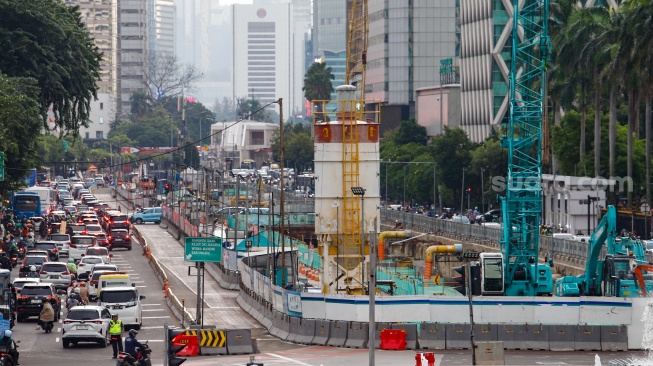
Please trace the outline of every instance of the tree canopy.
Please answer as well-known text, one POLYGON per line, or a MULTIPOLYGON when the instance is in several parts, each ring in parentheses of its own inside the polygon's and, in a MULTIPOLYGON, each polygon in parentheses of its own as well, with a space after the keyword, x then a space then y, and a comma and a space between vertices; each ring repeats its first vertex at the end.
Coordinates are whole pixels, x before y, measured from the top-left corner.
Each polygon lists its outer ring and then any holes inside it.
POLYGON ((336 79, 332 73, 332 69, 323 62, 315 62, 309 68, 304 78, 304 84, 303 89, 305 98, 310 101, 319 100, 331 100, 331 95, 334 91, 332 80, 336 79))
POLYGON ((63 134, 78 135, 80 126, 88 126, 88 121, 91 99, 97 97, 101 55, 81 20, 78 6, 70 7, 58 0, 0 0, 0 48, 3 52, 0 62, 0 71, 11 77, 27 77, 35 79, 39 89, 38 95, 39 109, 44 128, 47 128, 47 113, 50 108, 55 124, 63 134))

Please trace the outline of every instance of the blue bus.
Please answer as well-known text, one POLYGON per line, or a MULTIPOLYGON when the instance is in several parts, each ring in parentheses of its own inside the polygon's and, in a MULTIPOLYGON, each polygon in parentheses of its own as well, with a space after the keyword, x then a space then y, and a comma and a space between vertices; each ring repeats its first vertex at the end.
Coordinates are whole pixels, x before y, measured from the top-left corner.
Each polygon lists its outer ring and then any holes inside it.
POLYGON ((37 216, 41 216, 41 200, 39 194, 36 192, 28 192, 23 191, 19 192, 15 192, 11 198, 11 207, 15 215, 20 219, 24 218, 28 218, 37 216))

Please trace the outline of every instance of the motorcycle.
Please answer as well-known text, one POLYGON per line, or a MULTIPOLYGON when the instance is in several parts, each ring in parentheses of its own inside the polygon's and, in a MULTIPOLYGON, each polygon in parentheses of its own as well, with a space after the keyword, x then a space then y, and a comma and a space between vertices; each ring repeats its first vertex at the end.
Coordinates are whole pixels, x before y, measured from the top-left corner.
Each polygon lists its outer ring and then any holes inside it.
POLYGON ((8 366, 13 364, 13 360, 11 356, 9 355, 7 347, 3 346, 0 346, 0 366, 8 366))
POLYGON ((44 322, 40 320, 39 321, 38 325, 39 324, 41 328, 42 329, 46 332, 44 333, 51 333, 52 330, 54 326, 54 322, 50 321, 44 322))
POLYGON ((24 247, 19 247, 18 250, 18 259, 24 259, 26 255, 26 248, 24 247))
POLYGON ((116 366, 152 366, 150 357, 151 351, 147 341, 142 345, 145 347, 137 349, 138 353, 136 359, 128 353, 123 352, 119 354, 117 361, 116 366))

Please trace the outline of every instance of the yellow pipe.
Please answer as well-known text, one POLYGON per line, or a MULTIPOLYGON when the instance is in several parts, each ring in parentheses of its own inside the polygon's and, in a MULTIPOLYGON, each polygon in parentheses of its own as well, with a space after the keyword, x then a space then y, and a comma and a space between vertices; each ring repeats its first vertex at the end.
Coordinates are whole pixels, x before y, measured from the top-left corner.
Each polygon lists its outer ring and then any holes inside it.
POLYGON ((388 231, 380 233, 378 240, 378 257, 380 261, 385 260, 385 248, 384 244, 386 239, 391 238, 398 238, 402 239, 405 238, 409 238, 412 236, 412 232, 409 230, 405 231, 388 231))
POLYGON ((438 253, 460 254, 463 250, 462 244, 454 244, 452 245, 435 245, 428 247, 425 251, 425 260, 424 281, 425 283, 429 281, 431 276, 432 268, 433 254, 438 253))

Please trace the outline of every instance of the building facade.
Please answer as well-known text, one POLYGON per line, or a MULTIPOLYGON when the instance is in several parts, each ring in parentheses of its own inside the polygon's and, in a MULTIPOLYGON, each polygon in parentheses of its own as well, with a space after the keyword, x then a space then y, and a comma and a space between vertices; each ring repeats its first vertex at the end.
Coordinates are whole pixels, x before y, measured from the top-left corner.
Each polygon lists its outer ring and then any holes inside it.
POLYGON ((284 114, 289 115, 297 101, 293 91, 301 88, 301 83, 292 77, 294 72, 291 68, 294 58, 293 39, 290 4, 272 4, 268 5, 232 5, 233 47, 233 73, 232 84, 234 101, 239 98, 257 99, 263 106, 280 98, 284 98, 284 114))
MULTIPOLYGON (((439 66, 441 60, 456 57, 458 45, 456 26, 456 0, 445 0, 439 1, 423 0, 405 1, 369 0, 369 22, 366 85, 366 99, 383 101, 389 107, 396 106, 402 108, 397 118, 404 119, 414 115, 414 106, 417 88, 439 85, 439 66)), ((384 123, 388 120, 383 118, 384 123)))
POLYGON ((150 21, 149 34, 149 39, 150 47, 149 52, 150 56, 165 55, 175 56, 175 5, 173 0, 151 0, 152 16, 147 15, 153 21, 150 21))
POLYGON ((129 114, 131 109, 131 104, 130 100, 132 93, 142 90, 146 88, 146 81, 148 49, 148 20, 147 16, 148 0, 116 0, 118 4, 117 12, 118 18, 118 83, 117 88, 119 96, 116 113, 121 116, 129 114))
POLYGON ((79 132, 82 139, 96 139, 101 140, 107 137, 110 127, 110 123, 115 117, 118 79, 117 44, 117 0, 65 0, 65 4, 69 6, 78 6, 82 21, 85 25, 95 44, 103 55, 101 62, 100 79, 97 83, 98 87, 98 99, 90 102, 89 127, 80 127, 79 132))
POLYGON ((271 140, 273 135, 279 128, 278 124, 269 123, 254 121, 241 121, 239 122, 222 122, 216 123, 211 126, 211 133, 212 137, 210 149, 211 153, 222 162, 228 162, 226 168, 238 168, 243 160, 250 159, 257 162, 257 166, 261 166, 261 163, 271 158, 271 140))
POLYGON ((313 1, 313 25, 312 32, 313 58, 325 63, 330 67, 335 78, 332 82, 334 90, 331 96, 332 101, 336 99, 335 88, 345 83, 346 64, 347 52, 347 26, 348 22, 347 9, 347 1, 342 0, 313 1))

